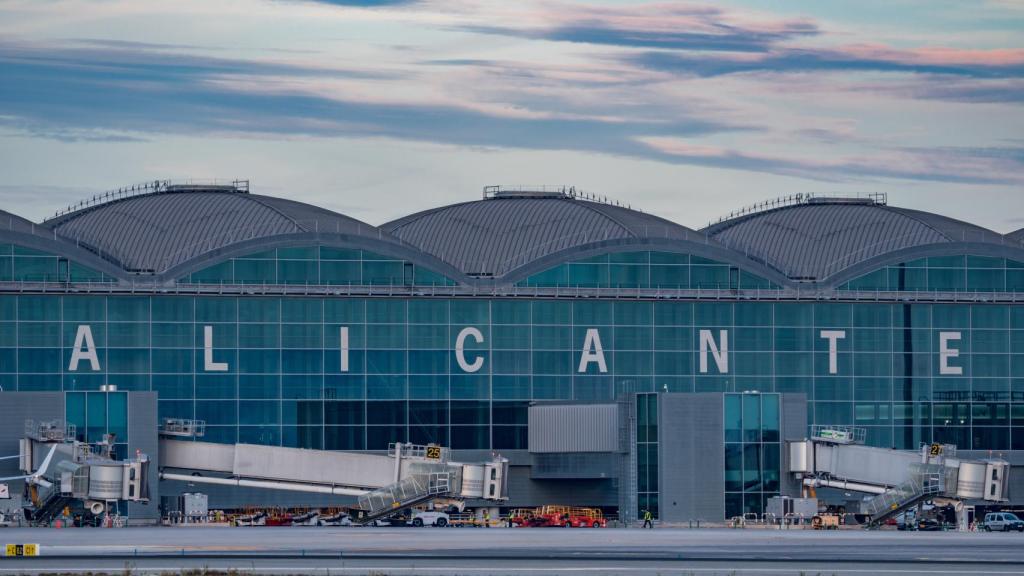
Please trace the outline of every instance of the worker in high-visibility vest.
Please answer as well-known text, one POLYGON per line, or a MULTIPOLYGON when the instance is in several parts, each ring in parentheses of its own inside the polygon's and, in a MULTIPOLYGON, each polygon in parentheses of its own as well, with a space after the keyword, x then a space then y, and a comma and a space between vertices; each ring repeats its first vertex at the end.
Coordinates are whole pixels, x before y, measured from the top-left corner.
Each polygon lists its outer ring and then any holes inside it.
POLYGON ((485 528, 489 528, 490 524, 490 514, 489 509, 485 509, 483 513, 484 522, 484 526, 485 528))
POLYGON ((653 529, 653 524, 652 520, 653 518, 652 513, 648 510, 643 510, 643 528, 648 528, 653 529))

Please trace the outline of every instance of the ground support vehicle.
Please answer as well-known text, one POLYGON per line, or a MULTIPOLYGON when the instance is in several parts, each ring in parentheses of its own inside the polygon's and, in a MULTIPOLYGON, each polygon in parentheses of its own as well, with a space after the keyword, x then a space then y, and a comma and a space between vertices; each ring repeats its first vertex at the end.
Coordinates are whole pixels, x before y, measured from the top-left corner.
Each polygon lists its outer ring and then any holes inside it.
POLYGON ((412 516, 411 525, 415 527, 429 526, 444 527, 448 526, 450 521, 449 514, 439 511, 425 511, 415 510, 412 516))
POLYGON ((510 510, 507 516, 513 526, 528 526, 530 520, 535 516, 535 510, 531 508, 519 508, 510 510))
POLYGON ((812 525, 815 530, 837 530, 839 527, 839 516, 830 514, 823 514, 812 517, 812 525))
POLYGON ((1022 520, 1012 513, 1006 512, 996 512, 986 514, 983 522, 982 529, 987 532, 994 531, 1001 531, 1006 532, 1014 530, 1020 532, 1024 532, 1024 520, 1022 520))
POLYGON ((455 527, 485 527, 484 520, 472 513, 460 513, 449 515, 448 525, 455 527))
POLYGON ((335 511, 320 515, 317 520, 317 526, 350 526, 354 524, 351 516, 347 513, 339 511, 335 511))
POLYGON ((607 522, 601 510, 594 508, 584 508, 574 507, 570 509, 568 523, 570 527, 585 528, 603 528, 607 526, 607 522))

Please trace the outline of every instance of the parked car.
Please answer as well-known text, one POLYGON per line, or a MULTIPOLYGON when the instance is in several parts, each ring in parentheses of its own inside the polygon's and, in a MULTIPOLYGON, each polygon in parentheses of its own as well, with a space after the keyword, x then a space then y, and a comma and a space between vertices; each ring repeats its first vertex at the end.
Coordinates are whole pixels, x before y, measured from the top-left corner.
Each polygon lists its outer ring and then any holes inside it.
POLYGON ((1001 531, 1005 532, 1013 530, 1024 532, 1024 520, 1022 520, 1012 513, 1006 512, 995 512, 986 514, 983 523, 983 530, 988 532, 993 531, 1001 531))

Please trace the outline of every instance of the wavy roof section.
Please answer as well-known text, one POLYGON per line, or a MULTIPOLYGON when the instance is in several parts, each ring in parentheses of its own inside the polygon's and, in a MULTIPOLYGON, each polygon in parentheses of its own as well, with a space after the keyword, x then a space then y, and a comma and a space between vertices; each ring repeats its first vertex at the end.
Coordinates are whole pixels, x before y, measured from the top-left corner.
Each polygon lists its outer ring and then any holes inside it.
POLYGON ((1005 236, 975 225, 935 214, 893 207, 869 199, 811 198, 802 203, 737 217, 708 227, 703 231, 722 244, 776 269, 793 279, 808 281, 825 279, 845 269, 878 256, 904 249, 927 245, 960 242, 1005 243, 1005 236))
POLYGON ((127 197, 70 213, 43 223, 63 238, 87 248, 133 272, 162 272, 202 254, 240 242, 267 237, 308 232, 325 232, 380 237, 377 227, 321 208, 288 200, 220 189, 204 190, 188 187, 183 189, 127 197))
POLYGON ((0 210, 0 232, 12 232, 37 236, 51 240, 55 239, 53 232, 46 227, 42 225, 34 223, 24 218, 4 210, 0 210))
POLYGON ((567 249, 603 241, 638 238, 668 238, 707 241, 704 235, 670 221, 631 209, 565 196, 512 195, 456 204, 420 212, 382 225, 381 228, 403 241, 431 254, 470 275, 499 277, 526 264, 567 249))
POLYGON ((545 189, 488 187, 484 199, 444 206, 413 214, 376 227, 320 207, 286 199, 250 194, 245 180, 227 185, 178 184, 159 181, 92 197, 40 225, 0 210, 0 235, 58 252, 64 248, 67 255, 113 275, 138 281, 136 274, 151 275, 161 282, 191 266, 205 266, 234 254, 276 243, 333 242, 332 233, 345 236, 344 242, 375 246, 459 279, 463 276, 517 280, 517 276, 613 247, 668 245, 731 263, 788 285, 790 281, 828 283, 887 262, 937 254, 971 253, 1001 255, 1024 261, 1024 229, 1005 235, 945 216, 886 205, 884 199, 795 196, 765 203, 699 231, 644 212, 592 200, 570 188, 545 189))

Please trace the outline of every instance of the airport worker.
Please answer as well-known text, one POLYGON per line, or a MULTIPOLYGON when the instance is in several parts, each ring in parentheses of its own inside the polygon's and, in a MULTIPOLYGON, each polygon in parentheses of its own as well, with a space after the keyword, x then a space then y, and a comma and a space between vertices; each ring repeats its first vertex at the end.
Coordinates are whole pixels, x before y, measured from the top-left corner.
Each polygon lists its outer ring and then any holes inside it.
POLYGON ((653 529, 653 521, 652 523, 653 516, 649 510, 643 510, 643 528, 648 528, 653 529))
POLYGON ((490 514, 489 509, 485 509, 483 514, 484 522, 484 527, 489 529, 490 525, 490 514))

